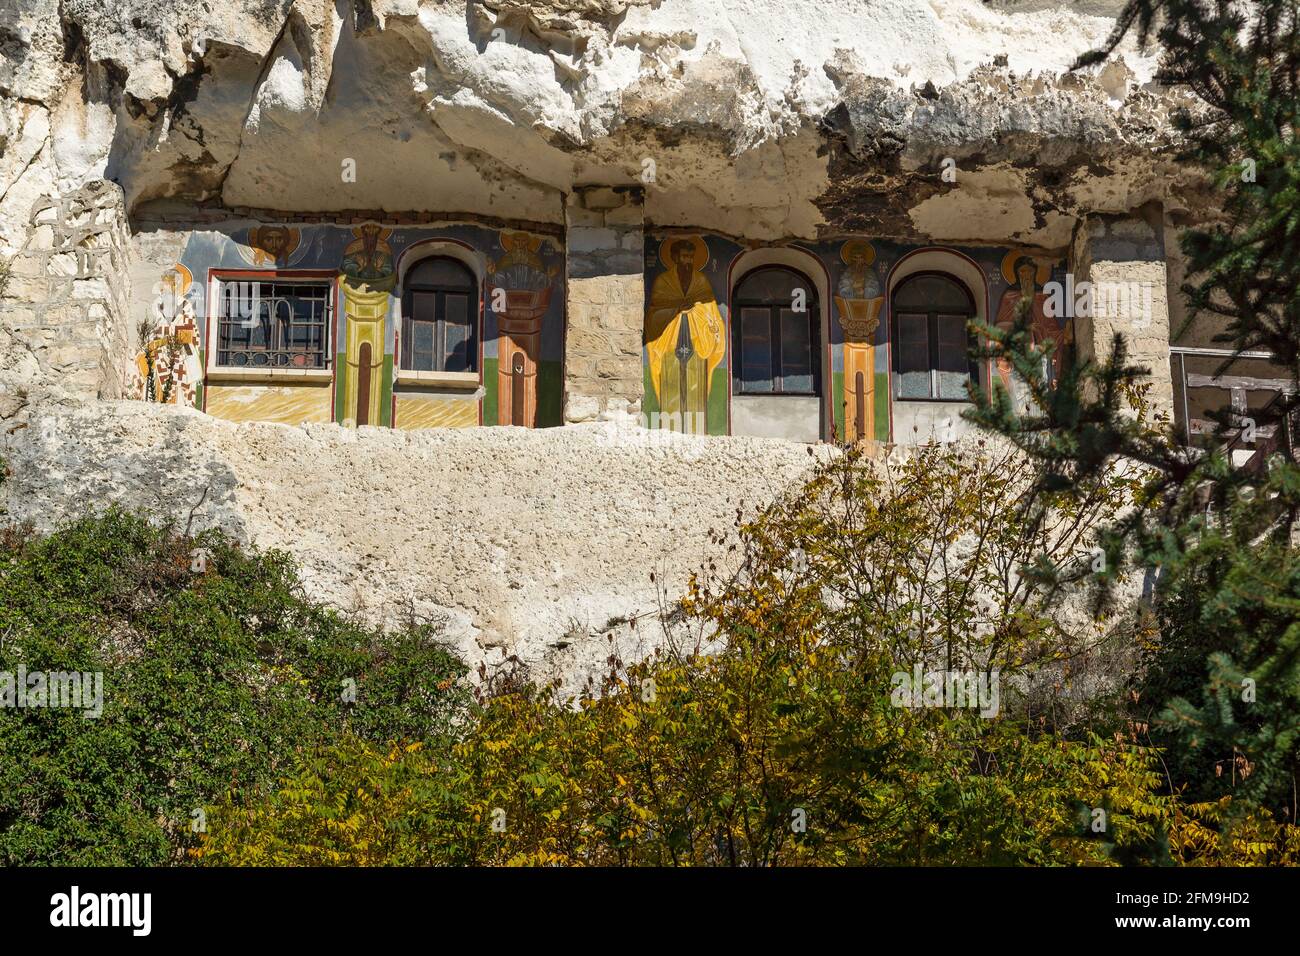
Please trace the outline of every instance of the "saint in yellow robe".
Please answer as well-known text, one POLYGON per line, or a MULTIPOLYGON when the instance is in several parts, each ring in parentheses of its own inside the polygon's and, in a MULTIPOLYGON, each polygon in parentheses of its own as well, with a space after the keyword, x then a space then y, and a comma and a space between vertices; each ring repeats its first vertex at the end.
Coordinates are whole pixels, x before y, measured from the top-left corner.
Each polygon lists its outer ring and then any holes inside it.
POLYGON ((698 271, 692 273, 688 288, 684 289, 678 271, 672 268, 656 278, 652 286, 646 324, 646 344, 652 384, 660 405, 661 427, 678 427, 687 431, 700 431, 706 420, 709 384, 714 371, 725 357, 726 347, 724 324, 709 281, 698 271))

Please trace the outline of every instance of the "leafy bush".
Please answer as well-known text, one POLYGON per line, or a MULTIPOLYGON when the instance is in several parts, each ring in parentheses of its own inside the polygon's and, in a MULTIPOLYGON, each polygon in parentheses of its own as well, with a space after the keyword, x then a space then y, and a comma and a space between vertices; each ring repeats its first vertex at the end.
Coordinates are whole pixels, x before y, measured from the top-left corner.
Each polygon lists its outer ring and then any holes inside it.
POLYGON ((217 811, 199 854, 208 864, 325 863, 567 865, 1049 864, 1102 862, 1149 854, 1159 843, 1168 800, 1154 794, 1160 780, 1148 751, 1127 742, 1034 737, 1014 722, 893 709, 881 684, 793 642, 763 642, 716 656, 629 670, 624 685, 574 711, 522 690, 493 699, 472 734, 444 759, 424 749, 386 752, 350 743, 307 762, 271 796, 243 807, 230 800, 217 811), (1106 832, 1092 834, 1093 807, 1107 812, 1106 832), (654 700, 646 700, 644 680, 654 681, 654 700))
POLYGON ((150 865, 181 860, 203 821, 198 811, 231 789, 251 793, 293 771, 297 759, 350 734, 367 741, 450 739, 466 698, 462 665, 437 644, 429 627, 413 624, 390 636, 366 628, 304 598, 290 559, 281 553, 249 554, 216 531, 192 539, 118 511, 109 511, 38 538, 11 531, 0 541, 0 670, 103 672, 103 716, 89 719, 73 708, 0 708, 0 862, 9 864, 150 865), (196 573, 195 548, 207 551, 206 570, 196 573), (345 681, 355 681, 355 704, 344 700, 345 681))
MULTIPOLYGON (((1129 735, 1100 734, 1081 727, 1068 735, 1021 711, 983 720, 969 709, 895 707, 893 675, 914 665, 1024 671, 1080 656, 1096 636, 1090 619, 1077 639, 1064 622, 1045 616, 1044 584, 1021 574, 1017 557, 1026 553, 1011 525, 1015 470, 934 448, 887 478, 853 452, 822 468, 807 487, 742 528, 736 574, 710 573, 697 579, 666 649, 654 659, 627 668, 614 659, 604 684, 575 707, 555 702, 547 691, 510 684, 487 697, 465 737, 448 752, 382 749, 349 744, 308 761, 275 792, 243 804, 233 795, 219 808, 198 855, 207 863, 401 862, 558 865, 1046 864, 1163 859, 1173 799, 1162 794, 1156 754, 1129 735)), ((1055 541, 1062 556, 1086 551, 1086 541, 1068 527, 1055 541)))

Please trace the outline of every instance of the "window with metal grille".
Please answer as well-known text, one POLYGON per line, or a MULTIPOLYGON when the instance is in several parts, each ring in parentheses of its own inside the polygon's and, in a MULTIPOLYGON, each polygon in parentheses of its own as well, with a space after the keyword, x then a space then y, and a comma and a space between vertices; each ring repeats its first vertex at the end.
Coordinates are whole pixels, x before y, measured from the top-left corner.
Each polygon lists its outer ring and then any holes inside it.
POLYGON ((820 315, 815 288, 805 276, 789 268, 775 266, 761 268, 747 274, 736 287, 732 300, 733 320, 734 391, 740 394, 820 395, 820 315))
POLYGON ((446 257, 430 257, 416 264, 406 275, 403 296, 403 327, 400 368, 416 371, 477 372, 478 289, 474 274, 459 261, 446 257))
POLYGON ((327 369, 330 363, 330 333, 333 297, 331 282, 320 281, 232 279, 220 281, 216 365, 223 368, 258 370, 327 369))
POLYGON ((908 278, 898 286, 893 297, 895 397, 906 400, 967 400, 967 384, 977 382, 978 366, 969 353, 976 343, 968 325, 975 316, 974 302, 964 286, 950 277, 939 273, 919 273, 908 278))

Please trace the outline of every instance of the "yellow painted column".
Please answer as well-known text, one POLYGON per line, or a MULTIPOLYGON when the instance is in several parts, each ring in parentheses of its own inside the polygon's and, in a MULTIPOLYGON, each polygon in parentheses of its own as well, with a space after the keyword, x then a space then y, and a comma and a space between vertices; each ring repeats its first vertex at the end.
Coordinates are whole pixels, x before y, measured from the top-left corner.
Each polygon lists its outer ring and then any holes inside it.
POLYGON ((844 363, 845 441, 875 440, 875 352, 874 341, 884 297, 868 299, 846 299, 840 296, 834 296, 845 334, 844 363))
POLYGON ((341 281, 346 331, 346 367, 344 373, 344 421, 349 424, 380 424, 384 352, 384 324, 389 304, 388 291, 367 291, 370 287, 365 284, 354 284, 345 276, 341 281))

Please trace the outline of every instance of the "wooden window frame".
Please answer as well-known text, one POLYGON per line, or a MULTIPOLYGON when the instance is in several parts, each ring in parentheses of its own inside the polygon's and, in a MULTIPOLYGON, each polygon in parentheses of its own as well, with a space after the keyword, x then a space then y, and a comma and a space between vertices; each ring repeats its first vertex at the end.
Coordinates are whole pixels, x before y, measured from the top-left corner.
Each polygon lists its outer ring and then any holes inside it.
POLYGON ((302 382, 332 382, 334 371, 334 327, 337 320, 337 301, 336 272, 320 270, 265 270, 213 269, 208 272, 209 301, 214 303, 205 322, 205 377, 214 380, 260 380, 281 379, 302 382), (223 316, 225 286, 241 282, 256 282, 260 284, 314 286, 324 290, 322 328, 319 365, 306 366, 280 365, 220 365, 221 352, 265 351, 269 354, 294 351, 290 348, 258 350, 222 349, 222 325, 228 321, 241 322, 238 318, 228 320, 223 316))
POLYGON ((463 271, 468 279, 468 285, 456 286, 448 284, 404 281, 401 300, 402 320, 398 361, 398 371, 412 377, 428 375, 439 376, 478 376, 480 372, 479 344, 481 336, 482 302, 478 280, 471 268, 459 259, 452 256, 435 254, 424 257, 412 264, 405 274, 409 276, 424 263, 440 259, 451 263, 463 271), (447 295, 462 295, 466 298, 469 332, 466 348, 468 368, 449 372, 445 367, 446 357, 446 299, 447 295), (435 295, 433 342, 434 367, 430 369, 417 369, 413 367, 414 353, 414 293, 431 294, 435 295))
POLYGON ((975 300, 966 284, 953 274, 939 270, 926 270, 909 274, 899 281, 890 294, 891 337, 894 344, 892 365, 893 379, 892 397, 894 401, 913 402, 970 403, 969 393, 961 397, 938 397, 939 351, 938 326, 940 316, 956 316, 960 314, 951 310, 931 309, 924 313, 914 310, 902 310, 901 314, 926 316, 929 383, 929 394, 925 396, 905 396, 901 395, 902 379, 901 361, 902 353, 899 327, 900 311, 897 307, 897 294, 911 282, 926 277, 936 277, 946 280, 959 288, 967 300, 967 311, 964 316, 967 327, 968 381, 978 387, 980 380, 979 362, 968 355, 977 345, 977 336, 969 330, 970 323, 978 318, 975 300))
POLYGON ((733 393, 738 396, 821 397, 822 389, 821 350, 821 324, 820 305, 815 284, 812 279, 797 269, 781 264, 757 266, 746 273, 734 284, 731 304, 733 365, 733 393), (790 309, 791 304, 736 297, 736 292, 759 272, 781 271, 789 273, 804 284, 809 292, 809 300, 805 303, 809 326, 809 350, 813 390, 785 390, 783 386, 781 335, 781 311, 790 309), (743 312, 747 309, 768 310, 769 340, 772 344, 771 390, 758 390, 745 388, 742 345, 743 337, 743 312))

